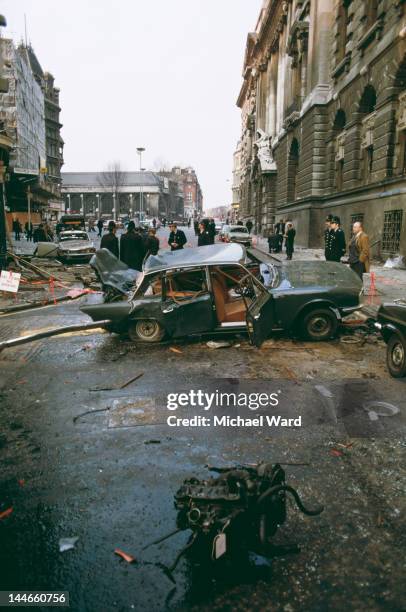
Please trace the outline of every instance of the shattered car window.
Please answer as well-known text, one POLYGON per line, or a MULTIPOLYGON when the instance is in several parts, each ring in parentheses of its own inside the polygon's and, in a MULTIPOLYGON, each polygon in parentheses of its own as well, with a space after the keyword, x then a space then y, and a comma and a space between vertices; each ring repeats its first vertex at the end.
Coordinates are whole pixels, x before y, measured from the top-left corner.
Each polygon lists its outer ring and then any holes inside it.
POLYGON ((137 284, 137 287, 134 296, 138 297, 143 296, 147 297, 150 296, 162 296, 162 281, 161 274, 158 273, 145 276, 145 275, 142 276, 137 284))
POLYGON ((191 270, 185 270, 177 272, 170 272, 165 275, 165 295, 174 299, 174 301, 178 301, 195 297, 199 294, 208 292, 205 269, 195 269, 191 270))

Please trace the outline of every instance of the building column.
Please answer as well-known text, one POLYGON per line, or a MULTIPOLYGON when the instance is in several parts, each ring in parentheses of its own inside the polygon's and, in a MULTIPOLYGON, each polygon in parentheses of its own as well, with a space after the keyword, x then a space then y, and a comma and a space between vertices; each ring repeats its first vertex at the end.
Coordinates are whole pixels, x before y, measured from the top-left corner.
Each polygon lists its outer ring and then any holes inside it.
POLYGON ((330 90, 330 66, 331 50, 333 42, 334 13, 334 5, 333 0, 319 0, 316 2, 312 2, 310 12, 310 25, 308 55, 308 66, 309 68, 307 73, 309 82, 308 90, 312 92, 312 103, 322 104, 327 102, 328 97, 330 90))

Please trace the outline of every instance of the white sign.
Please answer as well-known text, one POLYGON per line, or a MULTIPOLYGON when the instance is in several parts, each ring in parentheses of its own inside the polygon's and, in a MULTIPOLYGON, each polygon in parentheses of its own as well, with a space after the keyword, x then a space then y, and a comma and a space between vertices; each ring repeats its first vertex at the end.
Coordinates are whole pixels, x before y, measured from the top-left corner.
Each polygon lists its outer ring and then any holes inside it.
POLYGON ((19 273, 15 273, 10 271, 2 270, 0 276, 0 291, 4 291, 16 293, 18 292, 19 285, 21 274, 19 273))

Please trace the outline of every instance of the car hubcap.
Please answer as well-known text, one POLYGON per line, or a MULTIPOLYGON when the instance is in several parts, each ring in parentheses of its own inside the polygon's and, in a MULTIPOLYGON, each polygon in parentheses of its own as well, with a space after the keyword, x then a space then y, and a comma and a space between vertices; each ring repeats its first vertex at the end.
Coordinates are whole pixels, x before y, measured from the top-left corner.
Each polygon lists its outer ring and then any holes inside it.
POLYGON ((326 334, 329 330, 330 329, 330 325, 329 321, 325 318, 323 317, 316 317, 312 319, 311 320, 309 326, 310 332, 314 335, 322 335, 326 334))
POLYGON ((156 326, 155 322, 151 321, 144 321, 138 324, 138 328, 140 335, 144 336, 145 337, 151 337, 154 333, 156 330, 156 326))
POLYGON ((401 343, 397 343, 393 348, 392 353, 392 361, 395 367, 399 368, 403 365, 405 357, 405 354, 404 349, 401 343))

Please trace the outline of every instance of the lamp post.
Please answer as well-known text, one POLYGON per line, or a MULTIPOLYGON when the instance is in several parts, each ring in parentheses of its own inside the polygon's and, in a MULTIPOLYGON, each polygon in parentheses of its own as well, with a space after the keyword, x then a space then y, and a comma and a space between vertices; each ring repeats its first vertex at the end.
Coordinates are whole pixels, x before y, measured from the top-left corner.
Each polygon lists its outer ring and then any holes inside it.
POLYGON ((114 193, 112 194, 113 200, 113 218, 115 222, 116 220, 116 194, 114 193))
MULTIPOLYGON (((140 220, 142 220, 143 206, 143 190, 142 177, 140 177, 141 178, 140 195, 140 220)), ((137 147, 137 152, 139 156, 139 168, 141 173, 143 171, 142 164, 142 154, 145 150, 145 148, 143 147, 137 147)))
POLYGON ((84 215, 84 195, 82 194, 80 194, 81 208, 80 212, 81 212, 82 215, 84 215))
POLYGON ((101 211, 100 198, 100 194, 96 194, 97 202, 97 210, 101 218, 101 211))

